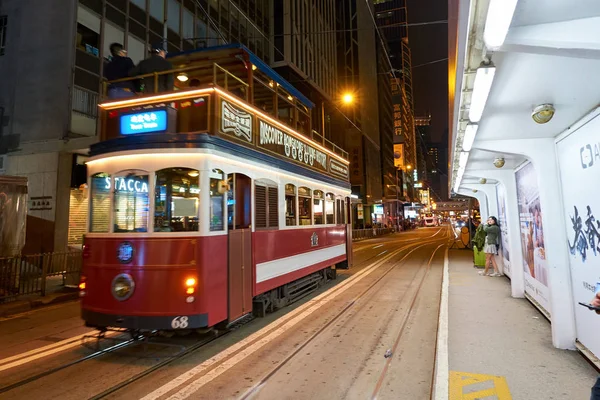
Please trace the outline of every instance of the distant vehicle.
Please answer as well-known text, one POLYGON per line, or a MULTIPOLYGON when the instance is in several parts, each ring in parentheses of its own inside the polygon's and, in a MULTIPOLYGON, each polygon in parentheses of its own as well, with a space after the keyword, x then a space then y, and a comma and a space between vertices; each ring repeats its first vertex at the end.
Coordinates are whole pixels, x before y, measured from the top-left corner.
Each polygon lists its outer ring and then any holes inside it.
POLYGON ((439 226, 439 220, 437 216, 431 213, 427 213, 424 217, 424 226, 429 227, 439 226))

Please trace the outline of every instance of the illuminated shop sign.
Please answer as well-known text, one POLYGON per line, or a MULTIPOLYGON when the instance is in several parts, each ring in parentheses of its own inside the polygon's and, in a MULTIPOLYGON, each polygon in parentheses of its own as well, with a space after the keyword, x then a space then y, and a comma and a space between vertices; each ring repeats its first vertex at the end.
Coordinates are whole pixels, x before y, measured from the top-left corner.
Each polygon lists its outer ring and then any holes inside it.
POLYGON ((302 140, 296 138, 259 119, 259 134, 258 145, 263 148, 304 164, 322 170, 327 171, 327 154, 310 145, 302 140))
POLYGON ((229 133, 234 135, 239 138, 247 140, 248 142, 252 142, 252 115, 234 106, 230 103, 223 100, 221 104, 222 105, 221 114, 221 130, 225 133, 229 133))
MULTIPOLYGON (((127 192, 148 193, 148 184, 144 181, 139 178, 131 178, 115 177, 115 190, 122 192, 127 192)), ((111 181, 110 177, 105 177, 105 189, 108 190, 111 188, 111 181)))
POLYGON ((167 114, 166 110, 158 110, 156 111, 132 114, 127 114, 120 116, 120 120, 121 134, 125 135, 166 131, 167 127, 167 114))
POLYGON ((335 159, 330 159, 330 172, 333 174, 346 178, 348 177, 349 171, 348 166, 345 165, 334 160, 335 159))

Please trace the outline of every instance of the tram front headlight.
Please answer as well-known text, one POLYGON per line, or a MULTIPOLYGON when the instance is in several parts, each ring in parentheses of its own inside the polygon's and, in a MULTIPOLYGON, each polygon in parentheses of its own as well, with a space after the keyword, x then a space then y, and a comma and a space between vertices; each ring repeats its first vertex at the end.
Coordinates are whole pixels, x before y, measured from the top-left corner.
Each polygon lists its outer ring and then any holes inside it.
POLYGON ((120 274, 113 279, 112 286, 112 293, 115 298, 120 301, 123 301, 129 298, 133 293, 135 286, 133 279, 129 274, 120 274))

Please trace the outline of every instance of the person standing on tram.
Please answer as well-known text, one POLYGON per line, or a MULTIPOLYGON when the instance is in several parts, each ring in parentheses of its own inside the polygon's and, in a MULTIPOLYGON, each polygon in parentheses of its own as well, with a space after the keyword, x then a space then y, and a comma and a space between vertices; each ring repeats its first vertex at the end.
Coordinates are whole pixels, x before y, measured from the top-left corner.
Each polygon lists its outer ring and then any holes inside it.
MULTIPOLYGON (((134 68, 129 72, 130 76, 136 76, 162 72, 172 70, 173 66, 166 58, 167 51, 161 45, 154 45, 151 49, 151 55, 148 59, 143 60, 134 68)), ((167 74, 160 74, 157 78, 157 86, 155 89, 155 77, 153 76, 143 78, 144 85, 143 92, 146 93, 154 93, 159 92, 172 91, 174 86, 174 77, 172 73, 167 74)))
MULTIPOLYGON (((129 71, 134 68, 134 64, 131 58, 127 57, 127 53, 122 44, 116 43, 112 43, 110 46, 110 50, 112 58, 109 63, 107 63, 104 69, 104 77, 109 81, 117 80, 129 77, 129 71)), ((135 95, 134 81, 124 81, 110 84, 108 88, 108 97, 113 99, 116 98, 127 98, 135 95)))

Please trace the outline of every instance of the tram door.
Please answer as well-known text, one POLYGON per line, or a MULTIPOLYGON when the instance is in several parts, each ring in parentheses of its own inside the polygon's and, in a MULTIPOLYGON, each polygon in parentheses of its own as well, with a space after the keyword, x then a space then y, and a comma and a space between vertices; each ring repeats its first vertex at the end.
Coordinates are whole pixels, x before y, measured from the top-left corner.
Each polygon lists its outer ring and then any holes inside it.
POLYGON ((228 316, 230 322, 252 311, 252 246, 251 223, 251 191, 252 183, 251 178, 239 173, 228 174, 229 189, 227 201, 228 209, 228 316))
POLYGON ((345 207, 346 229, 346 244, 347 264, 347 268, 353 267, 353 250, 352 243, 353 245, 352 236, 352 230, 353 226, 352 215, 352 207, 351 200, 348 196, 344 200, 345 207))

